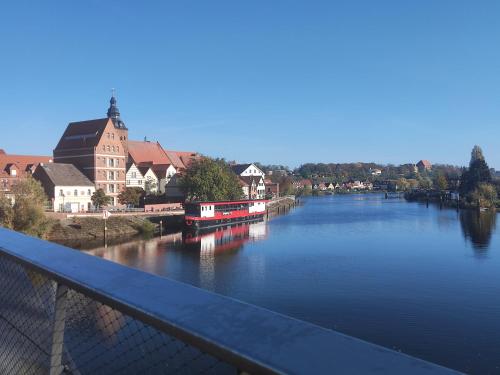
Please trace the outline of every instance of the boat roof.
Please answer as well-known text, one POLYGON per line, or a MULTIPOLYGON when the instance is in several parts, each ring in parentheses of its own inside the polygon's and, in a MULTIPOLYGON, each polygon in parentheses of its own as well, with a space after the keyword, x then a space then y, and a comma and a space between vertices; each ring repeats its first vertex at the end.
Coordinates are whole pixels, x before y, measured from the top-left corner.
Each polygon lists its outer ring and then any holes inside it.
POLYGON ((217 205, 238 204, 247 203, 264 202, 264 203, 269 201, 265 199, 253 199, 251 200, 244 200, 224 201, 199 201, 187 202, 184 204, 198 204, 202 205, 208 204, 213 205, 217 205))

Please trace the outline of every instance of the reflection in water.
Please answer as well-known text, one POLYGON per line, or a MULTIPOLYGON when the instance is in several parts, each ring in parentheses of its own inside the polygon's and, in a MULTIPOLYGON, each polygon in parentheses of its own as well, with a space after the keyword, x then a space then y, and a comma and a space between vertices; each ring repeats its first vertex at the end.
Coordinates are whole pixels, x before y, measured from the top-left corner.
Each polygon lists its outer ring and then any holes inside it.
POLYGON ((491 211, 481 212, 473 210, 462 210, 459 215, 461 227, 465 238, 471 241, 472 245, 476 249, 478 254, 483 253, 489 247, 492 235, 495 230, 496 224, 496 212, 491 211))
POLYGON ((248 223, 195 232, 175 233, 147 240, 139 240, 117 245, 99 248, 87 251, 89 253, 117 263, 128 264, 151 273, 160 274, 165 274, 165 265, 168 269, 167 253, 181 252, 185 256, 193 256, 199 257, 199 286, 209 290, 215 290, 214 277, 216 270, 216 256, 236 252, 241 249, 246 242, 262 240, 267 237, 267 225, 264 221, 256 223, 248 223))

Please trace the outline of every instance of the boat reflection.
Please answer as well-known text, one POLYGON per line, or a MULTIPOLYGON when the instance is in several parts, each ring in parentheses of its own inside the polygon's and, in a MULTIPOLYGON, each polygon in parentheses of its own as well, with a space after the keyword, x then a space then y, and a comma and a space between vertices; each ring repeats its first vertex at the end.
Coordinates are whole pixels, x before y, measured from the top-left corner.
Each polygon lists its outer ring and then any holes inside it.
POLYGON ((215 272, 217 256, 236 254, 247 242, 267 239, 267 226, 265 221, 254 223, 247 223, 193 232, 178 232, 146 240, 142 239, 120 244, 85 251, 88 253, 111 261, 141 269, 147 272, 172 277, 181 272, 182 264, 181 258, 199 263, 199 272, 195 283, 208 289, 213 289, 213 280, 215 272))

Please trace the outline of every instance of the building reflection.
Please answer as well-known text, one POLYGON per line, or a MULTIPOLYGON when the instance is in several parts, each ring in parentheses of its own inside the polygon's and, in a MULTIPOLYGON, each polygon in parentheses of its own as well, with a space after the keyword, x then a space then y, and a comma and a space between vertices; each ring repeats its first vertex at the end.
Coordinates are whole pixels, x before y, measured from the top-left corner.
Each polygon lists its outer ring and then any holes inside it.
POLYGON ((195 232, 178 232, 147 240, 136 240, 129 242, 86 251, 93 255, 112 261, 137 268, 147 272, 165 276, 173 276, 172 273, 178 272, 182 264, 179 260, 179 255, 193 265, 197 265, 198 272, 197 279, 194 283, 209 290, 215 290, 214 278, 216 273, 217 257, 226 258, 221 262, 227 262, 227 256, 236 254, 247 242, 267 239, 267 223, 263 221, 256 223, 247 223, 195 232))
POLYGON ((459 216, 461 226, 464 237, 472 243, 473 247, 478 255, 485 253, 490 244, 492 235, 496 227, 496 218, 497 214, 493 211, 479 212, 475 210, 461 210, 459 216))

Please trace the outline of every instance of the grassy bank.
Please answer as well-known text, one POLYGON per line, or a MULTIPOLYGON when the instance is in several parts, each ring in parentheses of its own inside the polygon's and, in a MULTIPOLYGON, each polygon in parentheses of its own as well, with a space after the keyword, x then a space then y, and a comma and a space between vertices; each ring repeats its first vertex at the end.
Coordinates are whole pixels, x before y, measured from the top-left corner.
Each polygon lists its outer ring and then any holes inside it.
MULTIPOLYGON (((75 218, 64 219, 59 221, 52 226, 51 230, 47 233, 46 238, 51 241, 91 240, 104 238, 104 222, 102 218, 88 217, 73 217, 75 218)), ((151 222, 147 219, 142 217, 124 216, 117 216, 107 219, 107 234, 108 238, 114 238, 124 236, 128 237, 140 234, 151 234, 155 231, 156 225, 151 222)))

